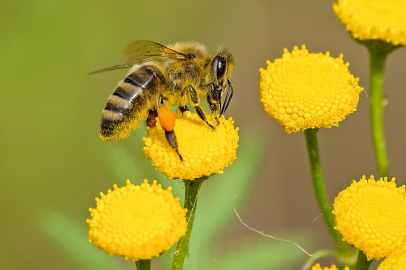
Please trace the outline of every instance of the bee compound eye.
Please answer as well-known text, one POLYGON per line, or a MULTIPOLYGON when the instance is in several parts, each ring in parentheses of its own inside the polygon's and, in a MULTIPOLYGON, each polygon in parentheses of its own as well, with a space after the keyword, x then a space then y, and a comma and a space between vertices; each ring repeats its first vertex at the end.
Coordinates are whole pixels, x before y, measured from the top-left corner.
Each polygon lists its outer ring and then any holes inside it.
POLYGON ((226 61, 223 57, 219 56, 217 56, 216 55, 215 60, 217 79, 218 81, 222 81, 224 77, 226 70, 226 61))

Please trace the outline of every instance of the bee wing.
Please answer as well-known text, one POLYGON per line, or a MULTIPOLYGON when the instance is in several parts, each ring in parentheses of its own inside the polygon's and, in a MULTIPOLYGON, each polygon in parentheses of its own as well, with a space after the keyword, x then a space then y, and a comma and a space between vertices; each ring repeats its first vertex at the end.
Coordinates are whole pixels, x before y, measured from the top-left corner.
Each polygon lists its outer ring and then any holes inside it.
POLYGON ((124 53, 127 58, 127 63, 122 64, 97 70, 88 74, 89 75, 98 73, 108 71, 130 67, 137 64, 140 64, 151 61, 156 61, 161 62, 167 60, 167 59, 186 60, 190 58, 189 56, 176 51, 169 48, 163 45, 150 41, 136 41, 126 46, 124 53))
POLYGON ((132 66, 134 65, 129 63, 125 63, 123 64, 117 65, 101 69, 94 71, 88 74, 89 75, 90 75, 106 71, 109 71, 118 69, 127 68, 132 66))
POLYGON ((150 41, 136 41, 131 43, 124 49, 124 53, 127 57, 127 63, 136 64, 141 64, 145 62, 152 61, 164 61, 168 59, 185 60, 190 59, 190 56, 181 53, 171 49, 163 45, 150 41))

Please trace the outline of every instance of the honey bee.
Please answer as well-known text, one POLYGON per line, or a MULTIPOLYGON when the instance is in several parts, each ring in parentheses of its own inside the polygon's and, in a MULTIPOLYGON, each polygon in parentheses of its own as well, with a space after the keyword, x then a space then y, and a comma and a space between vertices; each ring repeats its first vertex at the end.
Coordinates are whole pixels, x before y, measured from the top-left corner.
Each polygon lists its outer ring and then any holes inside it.
MULTIPOLYGON (((181 42, 166 46, 150 41, 137 41, 128 45, 123 52, 127 58, 126 63, 106 68, 90 73, 91 74, 118 69, 132 67, 123 81, 120 81, 113 94, 109 96, 101 117, 100 138, 105 141, 114 141, 129 136, 130 132, 139 127, 141 121, 146 120, 148 127, 153 127, 157 124, 155 119, 158 115, 158 109, 163 105, 169 106, 178 105, 182 112, 189 110, 186 104, 190 102, 199 116, 211 129, 215 130, 215 126, 208 122, 205 113, 201 108, 199 100, 206 98, 218 125, 220 116, 226 112, 232 98, 234 91, 233 87, 229 79, 234 66, 233 56, 226 48, 221 47, 211 56, 204 45, 196 42, 181 42), (228 89, 223 104, 221 100, 223 89, 228 89)), ((166 130, 166 137, 171 146, 176 149, 182 160, 181 156, 177 150, 176 137, 173 130, 166 130)))

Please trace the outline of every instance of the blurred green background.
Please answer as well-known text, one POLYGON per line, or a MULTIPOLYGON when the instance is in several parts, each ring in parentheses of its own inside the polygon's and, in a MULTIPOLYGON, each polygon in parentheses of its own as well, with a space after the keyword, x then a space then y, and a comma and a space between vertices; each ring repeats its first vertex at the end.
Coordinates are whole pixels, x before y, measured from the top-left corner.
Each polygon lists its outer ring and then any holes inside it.
MULTIPOLYGON (((232 80, 236 93, 227 114, 233 117, 240 128, 241 149, 248 149, 250 141, 255 140, 262 150, 226 169, 224 176, 214 176, 200 195, 210 197, 209 191, 217 187, 216 180, 231 187, 235 184, 227 172, 242 170, 246 162, 254 159, 257 167, 250 175, 247 189, 238 194, 244 202, 239 205, 240 214, 251 227, 282 238, 298 234, 312 240, 298 243, 311 252, 317 249, 332 246, 313 194, 304 137, 301 133, 286 135, 281 127, 266 115, 259 100, 258 84, 260 67, 266 67, 265 61, 281 57, 285 46, 290 50, 296 45, 306 44, 310 52, 330 52, 334 58, 344 53, 344 60, 350 62, 350 70, 360 81, 365 90, 361 95, 357 112, 350 116, 337 128, 319 131, 319 141, 326 184, 330 201, 354 179, 358 179, 363 175, 377 174, 372 147, 369 121, 368 74, 369 64, 367 51, 351 39, 332 11, 332 1, 321 0, 301 1, 60 1, 0 1, 0 25, 1 95, 0 117, 1 137, 0 173, 1 180, 0 269, 83 269, 43 228, 42 221, 56 212, 78 225, 79 230, 85 231, 87 227, 85 220, 90 216, 87 208, 95 206, 94 199, 101 191, 105 192, 115 183, 123 184, 127 177, 137 184, 145 178, 160 180, 165 187, 172 184, 181 196, 182 188, 178 181, 166 179, 152 168, 149 161, 142 157, 142 136, 146 133, 141 128, 130 137, 116 143, 104 143, 98 138, 100 115, 107 99, 126 72, 122 70, 87 76, 89 72, 124 62, 123 49, 130 42, 142 39, 168 44, 180 41, 195 40, 206 44, 211 52, 224 43, 234 55, 236 64, 232 80), (132 159, 135 167, 130 170, 132 159)), ((402 48, 388 57, 385 87, 389 102, 385 110, 385 125, 391 174, 402 184, 406 178, 403 153, 406 153, 404 114, 405 86, 404 67, 406 51, 402 48)), ((228 211, 232 219, 213 248, 211 257, 207 258, 214 266, 222 262, 218 252, 230 252, 248 242, 263 241, 263 237, 244 228, 233 214, 232 199, 228 211)), ((289 243, 273 241, 274 250, 269 250, 269 257, 275 256, 277 267, 263 269, 296 269, 308 258, 289 243), (295 267, 285 267, 282 261, 278 264, 278 249, 298 256, 299 260, 295 267)), ((135 269, 133 262, 118 258, 122 268, 135 269)), ((64 227, 60 219, 55 219, 55 226, 64 227)), ((66 234, 72 233, 72 227, 66 227, 66 234)), ((108 259, 117 259, 103 254, 108 259)))

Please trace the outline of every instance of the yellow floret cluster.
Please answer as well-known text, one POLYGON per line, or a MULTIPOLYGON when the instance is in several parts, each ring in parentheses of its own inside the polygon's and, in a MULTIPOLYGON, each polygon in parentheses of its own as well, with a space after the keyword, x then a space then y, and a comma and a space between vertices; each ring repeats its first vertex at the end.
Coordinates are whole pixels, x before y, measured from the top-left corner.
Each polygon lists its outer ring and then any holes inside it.
POLYGON ((304 44, 300 50, 296 46, 291 54, 286 48, 281 59, 276 59, 273 63, 267 60, 267 69, 260 69, 261 74, 260 85, 261 101, 267 114, 285 127, 285 132, 290 133, 299 131, 303 131, 310 128, 330 128, 337 125, 348 115, 355 111, 359 100, 359 95, 363 88, 358 85, 359 79, 354 77, 348 70, 349 63, 343 63, 343 54, 336 58, 331 58, 328 51, 326 54, 316 53, 309 53, 304 44))
POLYGON ((333 205, 336 218, 336 228, 343 236, 344 241, 358 248, 364 252, 368 260, 375 259, 379 260, 386 257, 391 254, 393 250, 405 244, 406 236, 406 209, 405 186, 397 188, 394 177, 389 183, 386 178, 380 178, 377 182, 372 175, 368 180, 364 175, 359 182, 354 181, 351 185, 337 196, 333 205))
MULTIPOLYGON (((338 270, 338 269, 335 264, 332 264, 331 267, 324 267, 322 268, 319 263, 317 263, 313 266, 312 266, 311 270, 338 270)), ((344 270, 349 270, 349 267, 345 267, 344 270)))
POLYGON ((166 191, 154 180, 151 186, 146 179, 142 185, 134 185, 127 179, 127 186, 119 188, 114 184, 114 190, 108 190, 107 194, 100 193, 100 198, 96 198, 97 207, 93 209, 90 207, 91 219, 86 220, 89 225, 89 241, 97 248, 103 249, 107 253, 111 255, 119 255, 135 261, 150 259, 171 248, 185 234, 187 225, 185 216, 188 209, 182 209, 179 202, 179 198, 174 198, 170 186, 166 191))
POLYGON ((403 246, 397 249, 391 254, 379 265, 378 270, 405 270, 406 268, 406 247, 404 244, 403 246))
POLYGON ((406 45, 406 1, 402 0, 338 0, 338 3, 333 4, 333 9, 341 24, 345 24, 346 28, 354 38, 361 40, 381 40, 394 45, 406 45))
MULTIPOLYGON (((188 111, 182 114, 178 109, 176 116, 175 131, 177 139, 179 152, 183 159, 182 162, 177 153, 169 144, 165 136, 165 132, 157 120, 157 126, 153 128, 147 128, 148 132, 148 137, 144 138, 144 152, 146 157, 151 160, 156 169, 163 172, 166 177, 175 179, 192 180, 217 173, 223 173, 223 169, 233 162, 236 158, 236 151, 239 139, 238 132, 239 128, 234 128, 234 121, 230 118, 226 120, 223 115, 220 119, 220 125, 216 126, 215 132, 197 115, 188 111)), ((215 123, 214 117, 207 114, 208 122, 215 123)))

